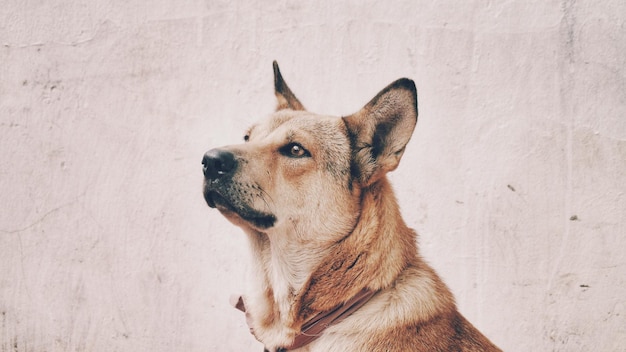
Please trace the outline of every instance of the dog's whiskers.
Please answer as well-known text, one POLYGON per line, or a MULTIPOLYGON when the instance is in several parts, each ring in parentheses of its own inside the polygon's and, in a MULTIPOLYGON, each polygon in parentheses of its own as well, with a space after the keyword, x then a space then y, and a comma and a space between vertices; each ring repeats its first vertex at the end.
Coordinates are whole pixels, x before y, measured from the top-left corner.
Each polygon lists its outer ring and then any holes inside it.
POLYGON ((261 199, 264 203, 268 211, 272 212, 272 208, 268 202, 266 198, 266 196, 267 196, 273 205, 274 203, 274 202, 271 196, 264 190, 259 186, 257 185, 256 187, 260 193, 260 197, 261 199))

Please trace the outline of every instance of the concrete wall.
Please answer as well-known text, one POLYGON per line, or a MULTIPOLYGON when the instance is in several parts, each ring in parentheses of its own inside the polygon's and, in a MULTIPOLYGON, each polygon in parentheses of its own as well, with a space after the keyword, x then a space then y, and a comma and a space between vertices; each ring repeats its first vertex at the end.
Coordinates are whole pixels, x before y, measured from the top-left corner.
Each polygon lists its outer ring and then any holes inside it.
POLYGON ((201 194, 201 157, 208 148, 241 140, 245 127, 274 109, 271 61, 277 59, 290 86, 311 111, 340 115, 354 112, 394 78, 413 77, 419 88, 420 121, 399 169, 391 175, 407 222, 419 231, 422 253, 440 273, 456 295, 461 311, 505 351, 625 351, 626 339, 626 2, 618 0, 553 1, 218 1, 27 1, 7 0, 0 7, 0 303, 0 351, 253 351, 261 348, 248 333, 242 315, 228 306, 228 296, 246 286, 247 245, 243 235, 204 203, 201 194))

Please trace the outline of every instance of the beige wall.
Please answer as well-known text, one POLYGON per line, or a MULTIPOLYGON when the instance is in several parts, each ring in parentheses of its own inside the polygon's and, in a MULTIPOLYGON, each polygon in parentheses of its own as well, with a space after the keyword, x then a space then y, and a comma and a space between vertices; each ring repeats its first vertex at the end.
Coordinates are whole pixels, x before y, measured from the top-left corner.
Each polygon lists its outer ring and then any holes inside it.
POLYGON ((289 84, 308 108, 319 113, 342 114, 353 113, 389 82, 405 75, 417 81, 421 119, 400 167, 392 176, 407 222, 419 232, 422 252, 451 287, 464 314, 506 351, 624 351, 626 338, 626 2, 622 1, 304 1, 116 1, 8 1, 0 6, 0 291, 0 351, 259 351, 259 346, 247 332, 243 316, 228 306, 228 296, 246 287, 247 244, 242 234, 204 204, 201 194, 201 157, 210 147, 241 140, 245 127, 274 108, 271 61, 277 59, 289 84))

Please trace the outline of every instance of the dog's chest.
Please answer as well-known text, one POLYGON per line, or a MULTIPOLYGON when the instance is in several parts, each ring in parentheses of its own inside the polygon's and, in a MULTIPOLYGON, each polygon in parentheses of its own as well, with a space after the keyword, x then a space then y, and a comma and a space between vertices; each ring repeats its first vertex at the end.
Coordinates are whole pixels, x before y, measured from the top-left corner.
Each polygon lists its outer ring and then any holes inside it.
POLYGON ((282 316, 286 316, 291 308, 291 304, 295 296, 302 288, 310 276, 317 262, 323 253, 305 246, 289 243, 273 243, 269 252, 269 257, 265 262, 268 266, 267 271, 275 302, 278 306, 282 316))

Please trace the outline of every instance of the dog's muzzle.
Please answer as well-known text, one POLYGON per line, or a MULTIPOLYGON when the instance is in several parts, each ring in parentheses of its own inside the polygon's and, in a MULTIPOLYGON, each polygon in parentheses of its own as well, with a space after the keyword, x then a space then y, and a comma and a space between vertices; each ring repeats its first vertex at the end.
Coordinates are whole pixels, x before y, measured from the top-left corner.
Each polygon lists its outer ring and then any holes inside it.
POLYGON ((212 149, 205 153, 202 160, 203 172, 206 180, 212 182, 225 177, 231 176, 237 168, 238 164, 233 153, 222 149, 216 148, 217 149, 212 149))
POLYGON ((270 213, 258 210, 251 206, 252 202, 252 194, 256 191, 260 191, 259 187, 249 190, 241 189, 242 185, 233 180, 239 166, 236 155, 225 149, 216 148, 210 150, 204 154, 202 160, 204 179, 204 197, 210 208, 217 208, 222 212, 233 212, 246 221, 259 229, 266 229, 273 226, 276 221, 276 216, 270 213))
POLYGON ((218 203, 231 204, 224 199, 222 194, 226 194, 230 193, 225 188, 225 184, 228 184, 236 170, 238 164, 234 154, 224 149, 214 148, 205 153, 202 159, 203 171, 205 179, 205 184, 204 193, 205 199, 211 208, 215 208, 218 203))

